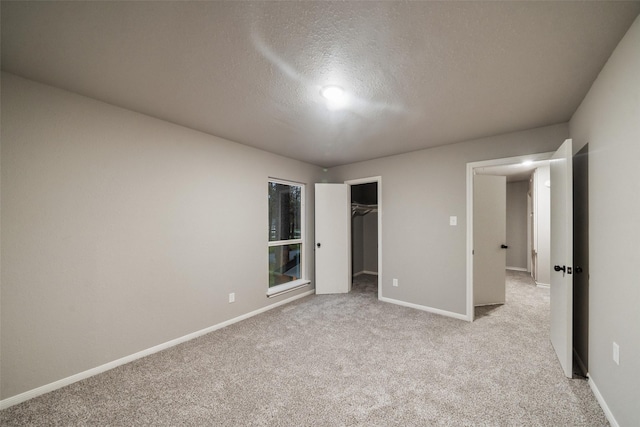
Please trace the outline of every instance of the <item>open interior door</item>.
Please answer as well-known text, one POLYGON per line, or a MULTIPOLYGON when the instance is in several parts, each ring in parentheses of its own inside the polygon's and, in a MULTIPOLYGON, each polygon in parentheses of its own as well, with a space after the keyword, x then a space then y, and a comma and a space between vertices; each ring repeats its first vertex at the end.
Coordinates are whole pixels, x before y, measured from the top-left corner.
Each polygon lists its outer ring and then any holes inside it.
POLYGON ((350 204, 347 184, 315 184, 315 233, 316 245, 315 250, 316 294, 348 293, 350 289, 350 252, 349 247, 350 225, 350 204))
POLYGON ((573 189, 572 162, 572 142, 569 138, 561 146, 553 156, 550 163, 551 177, 551 263, 552 266, 550 290, 551 318, 551 341, 566 376, 571 378, 573 374, 572 351, 573 327, 572 323, 573 285, 573 189))
POLYGON ((473 244, 474 248, 473 265, 473 284, 474 306, 483 305, 501 304, 505 303, 506 238, 506 176, 474 175, 473 211, 473 244))

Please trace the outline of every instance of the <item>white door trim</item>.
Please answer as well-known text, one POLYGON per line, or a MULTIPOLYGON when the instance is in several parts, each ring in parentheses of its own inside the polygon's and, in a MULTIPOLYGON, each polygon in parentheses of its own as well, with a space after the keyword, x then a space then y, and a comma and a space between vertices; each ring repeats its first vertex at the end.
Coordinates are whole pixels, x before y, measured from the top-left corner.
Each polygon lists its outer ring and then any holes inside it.
POLYGON ((467 218, 467 228, 466 235, 467 239, 466 250, 467 254, 466 259, 466 320, 473 323, 474 317, 473 290, 473 258, 472 254, 473 248, 473 177, 475 168, 506 165, 520 163, 525 160, 530 160, 534 161, 550 159, 554 152, 544 152, 546 153, 530 154, 511 157, 487 160, 467 163, 466 172, 466 184, 467 192, 466 196, 467 206, 466 214, 467 218))
MULTIPOLYGON (((351 201, 351 186, 356 185, 377 182, 377 200, 378 208, 377 212, 378 244, 378 271, 377 275, 378 287, 378 294, 377 292, 378 299, 382 299, 382 217, 383 213, 382 204, 382 176, 375 176, 373 177, 363 178, 344 181, 344 183, 348 185, 348 196, 351 201)), ((351 248, 353 243, 351 240, 351 230, 349 230, 349 247, 351 248)), ((352 261, 351 259, 352 253, 349 249, 349 264, 350 266, 352 261)))

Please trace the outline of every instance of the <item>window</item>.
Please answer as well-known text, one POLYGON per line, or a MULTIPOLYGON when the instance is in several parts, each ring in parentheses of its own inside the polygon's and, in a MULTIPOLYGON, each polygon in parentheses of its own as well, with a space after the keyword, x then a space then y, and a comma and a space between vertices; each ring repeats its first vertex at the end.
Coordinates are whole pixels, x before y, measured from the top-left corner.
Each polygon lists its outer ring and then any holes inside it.
POLYGON ((270 295, 309 283, 303 279, 304 273, 304 185, 285 181, 269 180, 268 185, 268 199, 269 219, 268 242, 269 278, 269 290, 267 294, 270 295))

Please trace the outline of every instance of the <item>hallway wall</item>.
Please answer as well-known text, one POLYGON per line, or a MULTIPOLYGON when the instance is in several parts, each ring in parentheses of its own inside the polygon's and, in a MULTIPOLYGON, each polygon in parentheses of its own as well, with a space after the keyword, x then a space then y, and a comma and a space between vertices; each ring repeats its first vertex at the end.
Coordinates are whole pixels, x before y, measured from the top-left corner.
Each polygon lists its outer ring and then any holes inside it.
POLYGON ((574 154, 589 142, 589 256, 590 260, 589 331, 589 374, 620 427, 638 425, 638 403, 640 399, 640 340, 637 327, 640 323, 640 271, 637 267, 640 263, 640 222, 638 218, 640 210, 640 180, 638 176, 638 161, 640 154, 640 18, 637 18, 609 59, 570 122, 570 133, 573 140, 574 154), (612 346, 615 341, 620 347, 620 365, 612 361, 612 346))
POLYGON ((507 268, 523 269, 527 269, 528 244, 527 237, 527 195, 529 188, 529 181, 507 182, 507 190, 506 241, 509 247, 507 251, 506 264, 507 268))

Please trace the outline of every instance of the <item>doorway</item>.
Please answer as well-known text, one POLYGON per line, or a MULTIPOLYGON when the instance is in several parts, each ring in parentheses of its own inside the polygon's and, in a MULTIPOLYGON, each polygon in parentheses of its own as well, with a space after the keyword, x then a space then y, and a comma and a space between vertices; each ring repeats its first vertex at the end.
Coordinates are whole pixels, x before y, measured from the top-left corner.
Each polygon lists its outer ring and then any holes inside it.
POLYGON ((351 224, 350 231, 350 255, 351 277, 352 283, 358 283, 366 286, 369 282, 375 283, 376 297, 381 298, 381 282, 382 278, 381 269, 382 258, 381 253, 381 218, 382 214, 381 203, 381 177, 376 177, 346 181, 349 191, 351 224))
POLYGON ((516 176, 519 174, 524 174, 528 177, 538 166, 539 162, 547 162, 554 153, 540 153, 507 158, 490 160, 477 162, 467 163, 467 314, 466 316, 468 321, 474 321, 474 207, 474 199, 473 195, 474 189, 475 175, 480 174, 503 176, 516 176))
POLYGON ((589 209, 588 186, 588 143, 573 157, 573 259, 575 274, 573 280, 573 348, 575 365, 580 371, 580 375, 584 377, 588 374, 589 322, 589 209))

